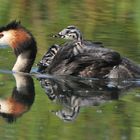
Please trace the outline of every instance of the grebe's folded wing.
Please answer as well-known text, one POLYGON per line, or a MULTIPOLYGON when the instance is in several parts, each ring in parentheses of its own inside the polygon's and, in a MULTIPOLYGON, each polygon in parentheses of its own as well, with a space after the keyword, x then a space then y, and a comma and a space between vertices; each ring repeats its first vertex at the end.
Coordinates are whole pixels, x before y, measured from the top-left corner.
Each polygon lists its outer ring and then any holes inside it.
POLYGON ((100 51, 97 49, 98 50, 94 51, 82 53, 72 57, 68 57, 58 62, 54 61, 55 63, 52 62, 52 64, 50 68, 49 69, 49 73, 63 75, 77 75, 82 71, 88 67, 91 67, 93 71, 94 70, 99 70, 103 68, 116 66, 116 65, 120 64, 121 60, 120 54, 116 52, 112 51, 100 51))
POLYGON ((80 54, 69 60, 68 63, 73 63, 79 67, 84 69, 86 67, 92 65, 92 69, 97 69, 97 70, 104 67, 112 67, 117 65, 120 64, 121 60, 121 58, 119 54, 120 53, 114 52, 108 52, 104 53, 96 55, 96 53, 80 54))

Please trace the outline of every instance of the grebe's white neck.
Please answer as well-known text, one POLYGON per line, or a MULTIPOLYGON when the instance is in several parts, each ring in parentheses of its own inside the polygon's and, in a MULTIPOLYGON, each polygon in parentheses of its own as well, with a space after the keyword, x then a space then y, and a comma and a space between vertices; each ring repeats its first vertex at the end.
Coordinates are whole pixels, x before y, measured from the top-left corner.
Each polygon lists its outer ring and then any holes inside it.
POLYGON ((32 66, 34 61, 33 59, 26 58, 24 53, 22 53, 18 55, 17 58, 17 59, 15 63, 13 68, 12 69, 13 72, 28 72, 26 73, 30 72, 32 66))

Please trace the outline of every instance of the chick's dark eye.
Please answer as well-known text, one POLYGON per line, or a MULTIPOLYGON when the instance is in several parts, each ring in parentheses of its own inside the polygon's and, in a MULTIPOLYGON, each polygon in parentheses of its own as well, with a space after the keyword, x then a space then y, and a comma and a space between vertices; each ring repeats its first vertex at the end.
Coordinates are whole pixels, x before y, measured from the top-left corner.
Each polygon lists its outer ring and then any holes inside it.
POLYGON ((4 36, 1 32, 0 34, 0 38, 2 38, 4 36))
POLYGON ((67 30, 66 33, 67 34, 71 31, 67 30))

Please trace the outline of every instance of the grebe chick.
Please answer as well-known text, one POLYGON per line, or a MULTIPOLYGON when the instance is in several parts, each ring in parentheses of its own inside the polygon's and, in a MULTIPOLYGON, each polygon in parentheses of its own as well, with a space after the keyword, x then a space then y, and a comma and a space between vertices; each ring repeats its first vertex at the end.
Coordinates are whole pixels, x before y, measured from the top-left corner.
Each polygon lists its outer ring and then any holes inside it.
MULTIPOLYGON (((38 72, 44 73, 53 60, 58 51, 60 47, 64 45, 67 45, 65 44, 61 45, 61 46, 54 44, 55 45, 52 45, 44 55, 38 64, 37 63, 38 68, 38 72)), ((78 45, 82 43, 80 43, 82 39, 82 34, 80 33, 80 29, 79 31, 75 26, 69 26, 65 29, 64 29, 56 35, 52 36, 55 37, 57 37, 64 38, 69 40, 76 41, 75 46, 78 47, 79 47, 78 45)), ((74 53, 75 51, 77 52, 74 47, 74 53)))
POLYGON ((75 47, 73 47, 73 51, 74 55, 77 55, 79 53, 83 53, 85 50, 90 49, 94 47, 99 47, 103 48, 103 44, 100 42, 94 42, 86 40, 83 39, 83 36, 81 32, 76 26, 70 25, 71 26, 67 26, 67 28, 65 28, 56 35, 52 36, 55 37, 62 38, 64 39, 71 40, 75 42, 75 47))
POLYGON ((45 71, 49 66, 54 58, 60 47, 59 45, 55 44, 51 46, 48 50, 43 56, 42 58, 37 65, 38 66, 38 70, 37 71, 41 73, 45 73, 45 71))
POLYGON ((21 22, 13 21, 12 22, 6 25, 7 26, 0 27, 0 45, 6 45, 10 46, 13 50, 17 58, 16 62, 12 70, 14 71, 23 72, 30 72, 32 66, 34 62, 36 56, 37 50, 36 42, 32 34, 25 28, 19 23, 21 22))
POLYGON ((76 26, 70 25, 71 26, 67 26, 67 28, 65 28, 58 33, 58 34, 53 36, 53 37, 57 37, 66 39, 71 40, 75 40, 81 42, 83 41, 83 37, 81 32, 76 26))

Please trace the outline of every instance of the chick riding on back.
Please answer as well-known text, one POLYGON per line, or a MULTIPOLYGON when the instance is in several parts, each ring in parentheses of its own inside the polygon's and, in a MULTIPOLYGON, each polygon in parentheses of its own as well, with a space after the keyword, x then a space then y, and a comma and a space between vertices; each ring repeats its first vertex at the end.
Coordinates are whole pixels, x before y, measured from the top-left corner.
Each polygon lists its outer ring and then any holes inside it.
POLYGON ((65 28, 58 33, 59 34, 53 35, 53 37, 58 38, 67 39, 65 40, 70 40, 70 42, 66 42, 65 44, 59 45, 61 46, 54 44, 56 45, 52 45, 42 58, 40 62, 37 65, 39 66, 38 71, 39 72, 43 73, 44 71, 45 73, 45 69, 47 69, 50 64, 53 60, 55 56, 61 47, 70 45, 73 46, 72 54, 76 56, 77 54, 82 53, 89 48, 89 49, 94 47, 103 48, 103 44, 100 42, 93 42, 85 40, 83 40, 83 36, 81 32, 76 26, 71 25, 66 28, 65 28))

